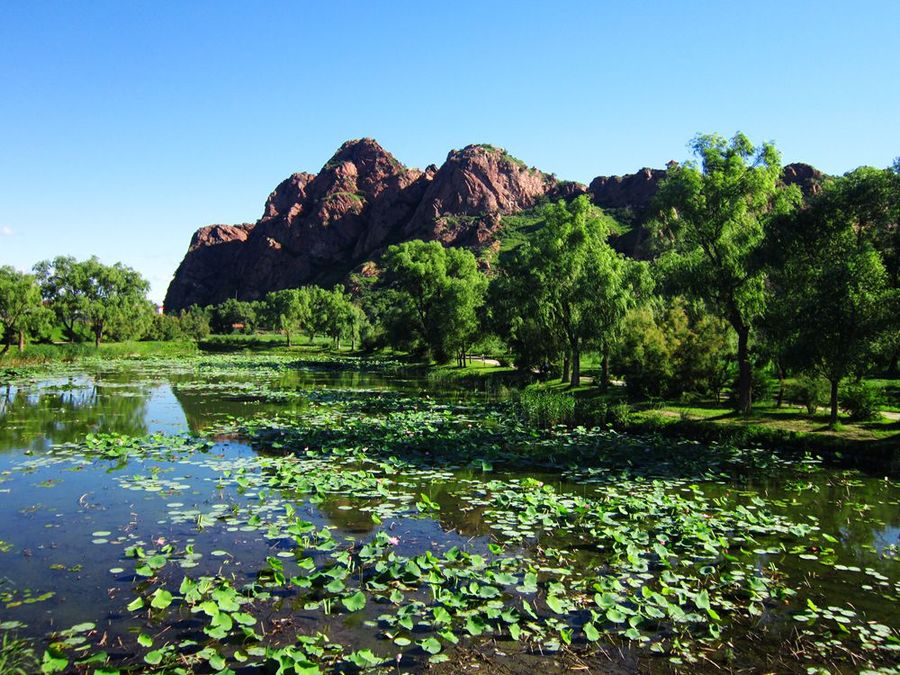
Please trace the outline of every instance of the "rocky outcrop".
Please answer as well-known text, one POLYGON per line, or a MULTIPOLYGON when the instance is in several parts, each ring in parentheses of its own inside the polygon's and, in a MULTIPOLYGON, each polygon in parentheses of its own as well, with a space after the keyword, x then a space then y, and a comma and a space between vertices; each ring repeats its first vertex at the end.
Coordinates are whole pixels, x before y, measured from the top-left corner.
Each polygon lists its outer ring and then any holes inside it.
POLYGON ((261 219, 254 226, 238 226, 243 235, 205 228, 197 233, 169 288, 165 302, 167 310, 176 311, 194 304, 216 304, 230 297, 255 300, 270 291, 312 283, 330 284, 339 281, 352 269, 380 254, 388 245, 415 238, 436 239, 450 245, 484 246, 494 241, 503 215, 528 209, 563 184, 492 146, 474 145, 450 153, 440 169, 431 165, 423 171, 407 168, 371 138, 346 142, 317 174, 295 173, 277 186, 266 201, 261 219))
MULTIPOLYGON (((270 291, 313 283, 328 285, 344 280, 349 272, 378 257, 388 245, 412 239, 434 239, 446 244, 498 251, 504 215, 526 211, 547 200, 570 199, 584 193, 631 228, 612 242, 621 253, 644 258, 646 233, 642 226, 650 214, 650 205, 666 170, 645 168, 634 174, 594 178, 589 187, 546 174, 509 155, 505 150, 488 145, 472 145, 450 152, 442 167, 428 166, 424 171, 406 167, 372 139, 361 139, 345 143, 317 174, 297 172, 280 183, 266 200, 261 218, 255 224, 206 226, 197 231, 169 287, 165 301, 166 310, 175 311, 194 305, 216 304, 228 298, 258 299, 270 291)), ((785 166, 785 183, 800 185, 805 194, 814 194, 824 176, 807 164, 785 166)))
POLYGON ((262 218, 248 232, 240 246, 229 250, 228 255, 214 253, 219 246, 215 241, 198 240, 198 247, 192 246, 177 271, 166 297, 165 308, 176 311, 192 304, 215 304, 227 298, 256 299, 268 292, 312 282, 333 283, 354 266, 372 257, 373 253, 402 238, 401 226, 410 221, 434 172, 408 169, 371 138, 345 143, 317 174, 296 173, 278 185, 266 201, 262 218), (218 277, 208 268, 210 264, 225 264, 218 277))
POLYGON ((222 297, 211 292, 211 289, 223 288, 228 289, 237 287, 241 282, 236 272, 238 264, 243 258, 247 240, 255 228, 255 223, 236 225, 212 225, 201 228, 193 235, 185 260, 179 268, 168 289, 166 303, 171 299, 175 302, 173 309, 182 309, 194 304, 209 304, 208 298, 214 296, 223 300, 229 296, 222 297))
POLYGON ((798 185, 805 198, 819 194, 826 176, 825 174, 809 164, 801 163, 793 163, 787 165, 783 168, 782 179, 785 184, 790 185, 798 185))
POLYGON ((636 212, 645 213, 650 206, 653 198, 656 194, 660 183, 666 176, 666 170, 645 168, 635 173, 622 176, 599 176, 592 181, 588 189, 594 203, 604 209, 631 209, 636 212))
POLYGON ((269 196, 265 204, 262 220, 269 220, 284 215, 290 222, 297 215, 299 206, 305 199, 307 185, 315 178, 315 174, 304 172, 298 172, 281 182, 269 196))
POLYGON ((490 241, 497 233, 503 214, 515 213, 531 208, 557 184, 556 180, 506 153, 505 150, 488 145, 470 145, 460 150, 450 152, 445 162, 435 174, 411 220, 403 230, 408 238, 435 239, 449 245, 477 245, 490 241))

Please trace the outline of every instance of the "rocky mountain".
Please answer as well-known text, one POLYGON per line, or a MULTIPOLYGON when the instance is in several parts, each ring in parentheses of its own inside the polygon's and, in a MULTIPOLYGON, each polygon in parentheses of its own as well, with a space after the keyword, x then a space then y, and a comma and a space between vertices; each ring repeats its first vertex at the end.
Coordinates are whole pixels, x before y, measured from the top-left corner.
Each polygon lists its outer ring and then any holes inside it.
MULTIPOLYGON (((213 225, 198 229, 169 287, 165 301, 167 311, 176 311, 193 305, 217 304, 228 298, 256 299, 271 291, 310 283, 333 284, 364 262, 377 258, 388 245, 412 239, 438 240, 448 245, 484 248, 502 239, 503 216, 531 209, 546 199, 571 198, 587 192, 596 204, 630 218, 638 237, 617 242, 619 249, 633 255, 640 253, 640 225, 665 171, 646 168, 632 175, 594 178, 589 187, 560 179, 528 166, 502 149, 487 145, 472 145, 450 152, 442 167, 428 166, 424 171, 405 167, 373 139, 347 141, 317 174, 296 173, 281 182, 266 200, 261 218, 255 224, 213 225)), ((809 165, 788 165, 784 179, 806 186, 822 177, 809 165)))

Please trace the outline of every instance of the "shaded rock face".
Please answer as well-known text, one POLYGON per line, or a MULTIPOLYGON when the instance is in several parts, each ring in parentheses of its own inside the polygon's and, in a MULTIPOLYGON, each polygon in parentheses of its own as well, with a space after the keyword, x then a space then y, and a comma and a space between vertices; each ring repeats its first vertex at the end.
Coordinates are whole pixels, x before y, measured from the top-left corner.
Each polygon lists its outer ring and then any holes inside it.
POLYGON ((290 222, 297 213, 294 209, 302 203, 306 196, 306 186, 315 178, 315 174, 299 172, 281 182, 269 196, 265 204, 262 220, 268 220, 284 214, 290 222))
MULTIPOLYGON (((212 225, 201 228, 193 235, 185 261, 189 261, 188 266, 183 262, 169 286, 166 298, 167 303, 171 300, 185 299, 184 304, 176 304, 176 309, 182 309, 194 304, 207 304, 203 301, 210 295, 209 289, 216 288, 232 289, 240 285, 240 279, 236 272, 238 263, 242 260, 247 240, 255 228, 254 223, 235 225, 212 225)), ((222 300, 230 296, 226 295, 222 300)))
POLYGON ((809 164, 801 163, 794 163, 786 165, 783 169, 782 180, 786 185, 798 185, 805 198, 819 194, 822 188, 822 184, 826 177, 825 174, 809 164))
POLYGON ((639 172, 622 176, 599 176, 592 181, 588 189, 594 203, 604 209, 612 209, 629 208, 642 214, 650 207, 653 198, 656 194, 660 183, 666 176, 666 170, 642 168, 639 172))
MULTIPOLYGON (((314 283, 329 285, 343 280, 350 271, 380 256, 388 245, 414 239, 437 240, 447 245, 496 250, 502 237, 502 216, 533 208, 543 200, 569 199, 585 194, 632 228, 612 242, 619 251, 635 257, 647 257, 645 223, 665 170, 644 168, 634 174, 594 178, 589 187, 569 181, 560 181, 489 145, 472 145, 450 152, 442 167, 428 166, 424 171, 407 168, 371 138, 346 142, 317 174, 297 172, 280 183, 266 200, 261 219, 253 224, 208 226, 196 231, 164 299, 167 311, 177 311, 195 304, 209 306, 233 297, 254 301, 271 291, 314 283)), ((784 182, 799 185, 806 196, 815 193, 824 175, 807 164, 786 165, 784 182)))

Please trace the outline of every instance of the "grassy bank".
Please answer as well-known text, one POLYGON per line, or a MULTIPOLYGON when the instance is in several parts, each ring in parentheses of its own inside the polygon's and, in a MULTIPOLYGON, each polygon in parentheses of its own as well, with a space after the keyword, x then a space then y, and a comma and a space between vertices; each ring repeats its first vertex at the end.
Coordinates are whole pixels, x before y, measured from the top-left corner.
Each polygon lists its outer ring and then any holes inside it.
POLYGON ((845 418, 835 427, 829 426, 827 413, 823 410, 811 415, 795 405, 775 406, 774 402, 760 402, 750 416, 742 416, 725 406, 713 403, 646 402, 629 402, 622 387, 612 387, 606 392, 586 383, 574 389, 556 381, 534 384, 521 399, 523 412, 540 424, 561 424, 591 426, 609 426, 625 432, 649 433, 743 446, 755 445, 790 453, 814 453, 834 463, 861 467, 875 472, 900 473, 900 420, 888 409, 878 418, 867 421, 852 421, 845 418), (547 412, 558 411, 555 417, 547 412))
MULTIPOLYGON (((876 471, 900 472, 900 421, 897 414, 897 380, 877 381, 887 394, 882 416, 872 421, 852 421, 846 418, 832 428, 823 409, 812 415, 796 405, 775 406, 773 401, 761 401, 750 416, 739 416, 726 406, 710 402, 634 402, 627 400, 623 386, 601 391, 586 377, 576 389, 556 380, 536 383, 536 375, 515 370, 492 359, 475 359, 462 368, 455 365, 424 365, 404 354, 378 353, 424 371, 433 386, 468 386, 518 400, 523 414, 539 426, 609 426, 621 430, 744 445, 757 445, 787 452, 813 452, 838 463, 846 463, 876 471)), ((286 354, 347 357, 355 354, 347 347, 336 351, 332 341, 324 338, 296 340, 290 348, 281 334, 212 336, 204 341, 108 343, 96 348, 91 343, 31 345, 22 354, 13 349, 0 359, 0 373, 20 373, 24 369, 43 370, 56 364, 91 363, 99 361, 190 358, 205 353, 234 352, 286 354)))
POLYGON ((144 341, 107 343, 96 347, 91 343, 62 343, 29 345, 23 353, 13 349, 0 358, 0 368, 5 367, 36 366, 55 363, 71 363, 80 361, 101 359, 108 360, 187 357, 200 353, 195 341, 168 341, 164 342, 144 341))

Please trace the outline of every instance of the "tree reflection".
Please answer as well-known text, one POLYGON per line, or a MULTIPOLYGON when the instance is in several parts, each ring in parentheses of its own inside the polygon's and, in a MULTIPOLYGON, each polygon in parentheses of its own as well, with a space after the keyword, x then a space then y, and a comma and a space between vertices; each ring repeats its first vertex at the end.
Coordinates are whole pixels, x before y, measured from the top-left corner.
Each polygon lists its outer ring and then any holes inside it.
POLYGON ((120 385, 79 378, 31 387, 20 387, 9 385, 0 390, 0 452, 18 449, 45 450, 54 444, 81 440, 87 433, 115 433, 139 436, 147 433, 146 417, 149 392, 146 386, 135 385, 125 388, 120 385))

